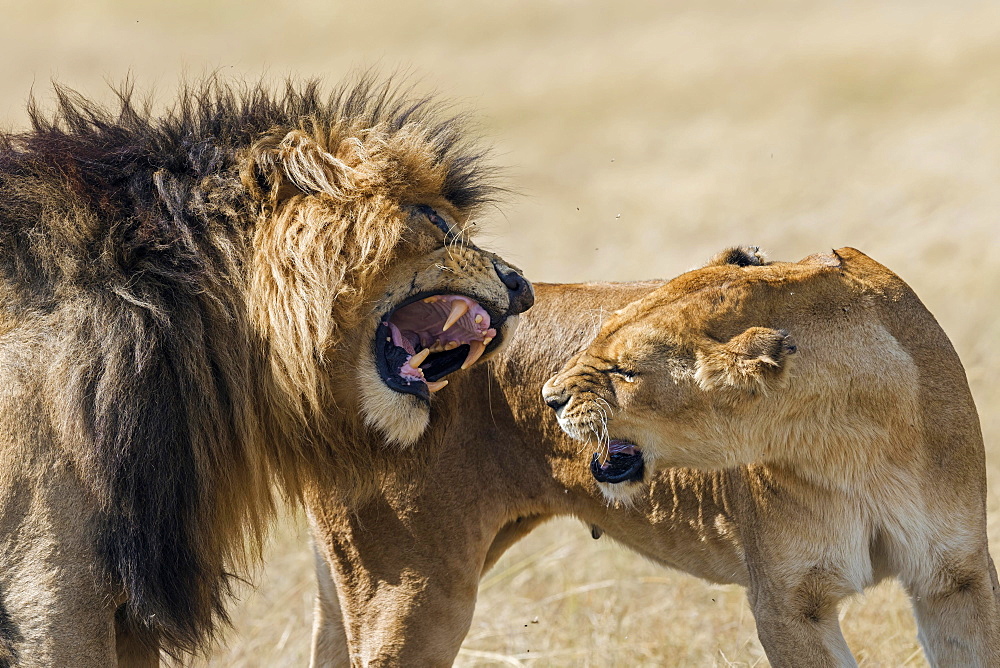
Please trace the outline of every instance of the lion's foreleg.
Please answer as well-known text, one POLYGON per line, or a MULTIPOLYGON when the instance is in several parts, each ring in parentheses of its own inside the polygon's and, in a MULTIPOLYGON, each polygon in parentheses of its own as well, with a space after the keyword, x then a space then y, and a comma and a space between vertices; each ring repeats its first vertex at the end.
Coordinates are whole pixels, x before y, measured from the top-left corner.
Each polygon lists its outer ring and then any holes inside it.
MULTIPOLYGON (((18 462, 0 461, 12 475, 13 484, 0 489, 0 664, 24 667, 63 666, 103 668, 116 665, 114 622, 114 605, 98 574, 98 561, 93 546, 94 504, 66 466, 57 461, 45 461, 40 457, 22 459, 40 468, 40 473, 19 471, 18 462)), ((7 446, 0 435, 0 453, 7 446)))
POLYGON ((490 569, 506 551, 540 525, 554 516, 549 514, 534 514, 520 517, 506 524, 499 530, 490 547, 483 568, 484 573, 490 569))
POLYGON ((313 630, 310 668, 345 668, 351 665, 349 648, 344 623, 344 619, 334 579, 329 564, 317 548, 314 553, 314 557, 317 579, 317 594, 314 610, 313 630))
POLYGON ((115 641, 119 668, 154 668, 159 665, 159 653, 157 649, 142 641, 126 618, 124 605, 117 610, 115 617, 115 641))
MULTIPOLYGON (((451 666, 470 625, 474 611, 480 574, 490 541, 465 535, 460 515, 453 515, 454 521, 442 524, 439 518, 447 515, 447 510, 404 516, 381 499, 356 511, 331 514, 331 508, 311 507, 311 517, 317 548, 329 563, 342 609, 351 666, 451 666)), ((316 665, 326 665, 327 657, 314 655, 316 665)))

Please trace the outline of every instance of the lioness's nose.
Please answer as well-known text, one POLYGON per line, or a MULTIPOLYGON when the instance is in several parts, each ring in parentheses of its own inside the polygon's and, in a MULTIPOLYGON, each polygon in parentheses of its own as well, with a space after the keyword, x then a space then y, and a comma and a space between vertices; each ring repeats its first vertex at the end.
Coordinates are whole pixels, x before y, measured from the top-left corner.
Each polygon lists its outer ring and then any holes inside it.
POLYGON ((534 295, 532 285, 519 272, 495 261, 494 266, 496 272, 508 291, 509 304, 508 313, 512 315, 521 313, 529 309, 534 304, 534 295))
POLYGON ((558 412, 562 408, 568 403, 568 398, 563 397, 559 396, 551 396, 545 398, 545 402, 549 407, 558 412))
POLYGON ((551 380, 542 387, 543 399, 548 406, 557 412, 561 409, 566 406, 569 401, 569 396, 558 388, 551 386, 551 380))

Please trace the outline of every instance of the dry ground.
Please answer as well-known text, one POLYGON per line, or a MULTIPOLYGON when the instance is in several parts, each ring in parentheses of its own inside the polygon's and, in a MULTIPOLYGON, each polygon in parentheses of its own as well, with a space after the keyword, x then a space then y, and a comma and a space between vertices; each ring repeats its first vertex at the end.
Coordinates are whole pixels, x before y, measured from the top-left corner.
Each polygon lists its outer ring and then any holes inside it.
MULTIPOLYGON (((533 279, 555 281, 673 276, 733 243, 756 243, 784 260, 843 245, 858 247, 895 270, 915 288, 951 335, 966 365, 983 420, 991 476, 990 527, 994 556, 1000 552, 1000 355, 994 347, 1000 338, 1000 5, 991 2, 711 1, 692 3, 508 0, 493 3, 348 1, 141 3, 92 0, 86 3, 35 1, 8 8, 0 32, 0 118, 13 127, 24 122, 23 103, 31 86, 43 100, 52 76, 92 94, 131 71, 142 86, 155 85, 166 100, 180 72, 321 76, 336 80, 356 66, 412 70, 425 90, 435 89, 476 111, 515 192, 486 225, 485 241, 522 266, 533 279)), ((656 567, 604 540, 594 543, 581 525, 566 520, 544 527, 515 549, 484 579, 475 621, 458 660, 463 666, 689 666, 766 665, 741 590, 712 586, 656 567)), ((209 663, 220 666, 302 666, 307 658, 313 584, 307 534, 290 519, 277 532, 256 592, 235 610, 236 630, 209 663)), ((844 631, 862 666, 924 665, 906 602, 896 587, 883 587, 845 606, 844 631)))

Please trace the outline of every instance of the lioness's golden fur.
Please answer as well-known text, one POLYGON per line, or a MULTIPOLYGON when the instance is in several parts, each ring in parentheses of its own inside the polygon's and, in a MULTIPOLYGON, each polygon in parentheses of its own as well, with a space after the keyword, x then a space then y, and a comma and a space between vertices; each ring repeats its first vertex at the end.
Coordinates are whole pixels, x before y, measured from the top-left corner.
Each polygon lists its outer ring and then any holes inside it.
MULTIPOLYGON (((898 575, 912 594, 924 644, 937 665, 995 665, 997 623, 994 568, 986 551, 983 454, 978 421, 960 362, 933 318, 898 277, 856 251, 845 250, 793 264, 762 265, 759 256, 741 251, 671 283, 537 286, 537 305, 523 317, 514 342, 488 366, 458 380, 424 438, 442 454, 407 478, 387 477, 378 495, 348 514, 330 504, 312 516, 317 544, 334 568, 320 564, 313 665, 444 666, 452 663, 471 621, 479 577, 513 543, 547 518, 566 514, 580 518, 598 538, 603 533, 659 563, 716 582, 747 586, 772 665, 808 666, 852 663, 836 623, 836 600, 884 578, 898 575), (539 395, 544 382, 579 349, 594 339, 603 316, 624 308, 610 323, 655 316, 668 295, 691 304, 689 328, 713 313, 724 326, 708 344, 714 373, 695 377, 696 353, 687 354, 689 392, 724 391, 715 408, 693 405, 690 425, 704 425, 713 412, 741 411, 739 395, 707 381, 741 384, 759 414, 751 424, 764 424, 780 402, 798 403, 803 444, 790 454, 809 459, 812 445, 827 438, 813 416, 825 405, 848 411, 848 419, 871 421, 835 460, 840 467, 857 461, 882 462, 866 485, 856 475, 844 490, 842 468, 824 476, 771 462, 713 470, 670 468, 669 453, 632 492, 628 503, 609 503, 588 469, 590 451, 564 434, 539 395), (898 420, 896 393, 911 398, 913 431, 934 437, 905 449, 855 451, 882 419, 898 420), (753 379, 754 361, 717 348, 752 326, 786 330, 755 371, 771 374, 764 385, 753 379), (815 355, 826 361, 829 375, 809 393, 800 387, 815 355), (923 370, 875 378, 861 363, 913 365, 923 370), (877 403, 849 404, 844 392, 884 392, 890 382, 894 391, 877 403), (750 298, 756 286, 774 297, 766 307, 750 298), (781 356, 792 358, 787 378, 780 371, 781 356), (724 295, 735 312, 717 309, 724 295), (847 380, 860 377, 868 381, 852 388, 847 380), (713 278, 728 286, 720 295, 713 278), (710 307, 697 316, 698 300, 710 307), (791 305, 791 319, 778 316, 791 305)), ((633 331, 635 344, 673 335, 671 327, 633 331)), ((567 375, 593 388, 607 380, 584 378, 577 367, 567 375)), ((713 441, 704 448, 714 457, 731 457, 713 441)), ((650 384, 673 379, 654 369, 650 384)))
MULTIPOLYGON (((597 434, 641 447, 648 482, 657 466, 685 466, 708 471, 744 467, 731 486, 749 574, 748 592, 762 643, 773 666, 853 665, 854 660, 840 632, 837 610, 841 600, 887 577, 899 577, 911 595, 926 655, 934 666, 1000 666, 1000 592, 986 537, 984 449, 977 415, 961 363, 937 322, 903 280, 861 253, 849 248, 791 263, 765 262, 754 252, 735 250, 700 270, 689 272, 611 315, 593 341, 546 384, 544 394, 568 434, 586 440, 597 434)), ((609 498, 633 498, 644 489, 640 483, 603 484, 609 498)))
MULTIPOLYGON (((229 87, 215 80, 185 90, 171 111, 154 117, 124 91, 117 112, 101 109, 68 90, 57 89, 59 108, 51 119, 33 108, 31 130, 0 136, 0 665, 78 666, 156 663, 159 650, 177 655, 203 648, 224 616, 230 581, 254 555, 274 506, 272 484, 294 497, 318 484, 347 501, 361 497, 383 470, 407 459, 389 443, 411 444, 428 423, 429 401, 388 389, 374 367, 373 337, 382 315, 406 299, 442 292, 463 294, 512 317, 530 303, 530 287, 500 259, 467 242, 474 217, 493 192, 479 151, 469 145, 457 119, 437 119, 428 101, 408 99, 391 86, 364 81, 322 96, 316 84, 292 85, 275 94, 261 86, 229 87)), ((494 350, 510 326, 498 323, 494 350)))

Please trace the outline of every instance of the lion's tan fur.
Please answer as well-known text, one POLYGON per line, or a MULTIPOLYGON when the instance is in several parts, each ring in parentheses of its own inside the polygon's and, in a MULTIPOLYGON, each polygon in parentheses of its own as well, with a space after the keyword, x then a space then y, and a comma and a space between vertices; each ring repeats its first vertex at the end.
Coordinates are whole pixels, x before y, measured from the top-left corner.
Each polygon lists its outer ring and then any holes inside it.
MULTIPOLYGON (((333 572, 322 568, 313 665, 342 666, 343 632, 356 665, 451 665, 471 619, 479 578, 511 544, 549 517, 567 514, 659 563, 716 582, 746 586, 772 666, 849 665, 854 661, 840 634, 836 613, 839 600, 887 577, 899 577, 910 592, 928 656, 935 665, 996 665, 998 623, 995 572, 986 548, 983 453, 978 421, 960 362, 936 322, 899 278, 856 251, 844 250, 792 264, 708 267, 668 284, 538 286, 538 303, 523 319, 517 338, 490 366, 457 381, 423 439, 448 454, 427 463, 409 478, 389 477, 378 495, 350 513, 322 503, 311 506, 314 535, 333 572), (651 376, 618 389, 650 382, 662 391, 641 401, 677 402, 684 408, 675 416, 662 404, 645 413, 664 440, 638 443, 663 449, 645 482, 618 493, 628 503, 611 503, 588 469, 589 450, 563 432, 539 395, 544 382, 595 336, 594 315, 620 310, 606 320, 605 334, 619 324, 630 340, 604 340, 594 352, 602 359, 668 341, 677 355, 659 355, 657 368, 631 369, 651 376), (716 279, 723 282, 736 310, 728 315, 709 306, 717 303, 716 279), (693 463, 708 459, 714 471, 671 467, 675 455, 693 463), (801 419, 797 431, 774 423, 775 434, 759 433, 777 419, 801 419), (750 298, 754 282, 774 297, 764 304, 750 298), (678 327, 666 305, 688 303, 678 327), (785 463, 758 461, 761 447, 786 459, 785 463), (691 335, 706 319, 714 325, 708 339, 691 335), (684 340, 698 342, 702 354, 679 345, 684 340), (651 317, 654 327, 623 328, 651 317), (345 617, 339 620, 334 581, 345 617), (789 300, 789 292, 806 293, 800 302, 789 300), (709 404, 696 393, 717 393, 709 404), (789 448, 789 438, 801 439, 800 449, 789 448)), ((578 356, 561 377, 567 386, 607 392, 609 379, 586 377, 587 360, 578 356)), ((639 406, 620 397, 619 411, 639 406)))
MULTIPOLYGON (((271 365, 282 395, 300 399, 303 404, 294 406, 296 417, 303 421, 325 411, 329 377, 314 363, 336 349, 345 333, 353 331, 368 314, 364 302, 370 302, 406 231, 406 218, 398 214, 400 203, 429 202, 440 204, 447 168, 437 160, 425 129, 419 126, 392 133, 382 127, 366 127, 362 119, 346 119, 328 128, 313 121, 303 122, 303 129, 264 137, 253 146, 244 167, 244 182, 253 187, 253 171, 263 168, 279 171, 268 195, 272 205, 265 211, 255 233, 255 252, 251 294, 256 298, 251 307, 256 325, 272 339, 271 365), (306 194, 324 192, 328 197, 319 199, 306 194)), ((446 209, 464 229, 470 212, 459 212, 445 202, 446 209)))
POLYGON ((230 580, 255 560, 275 504, 275 486, 292 499, 319 485, 348 504, 369 492, 383 473, 426 455, 402 447, 413 443, 428 423, 429 402, 388 389, 374 368, 373 337, 382 315, 417 293, 462 293, 508 316, 497 338, 510 334, 519 311, 504 280, 516 270, 468 241, 467 228, 492 191, 482 161, 456 119, 435 119, 434 106, 367 80, 321 97, 315 84, 293 85, 277 96, 261 87, 231 88, 215 80, 183 92, 176 108, 159 119, 135 107, 127 90, 117 114, 98 108, 70 91, 56 89, 60 107, 52 120, 33 109, 33 129, 0 137, 0 472, 0 666, 6 651, 15 665, 113 665, 116 658, 130 664, 155 663, 159 649, 178 656, 204 648, 225 618, 230 580), (420 207, 433 209, 452 232, 431 221, 420 207))

